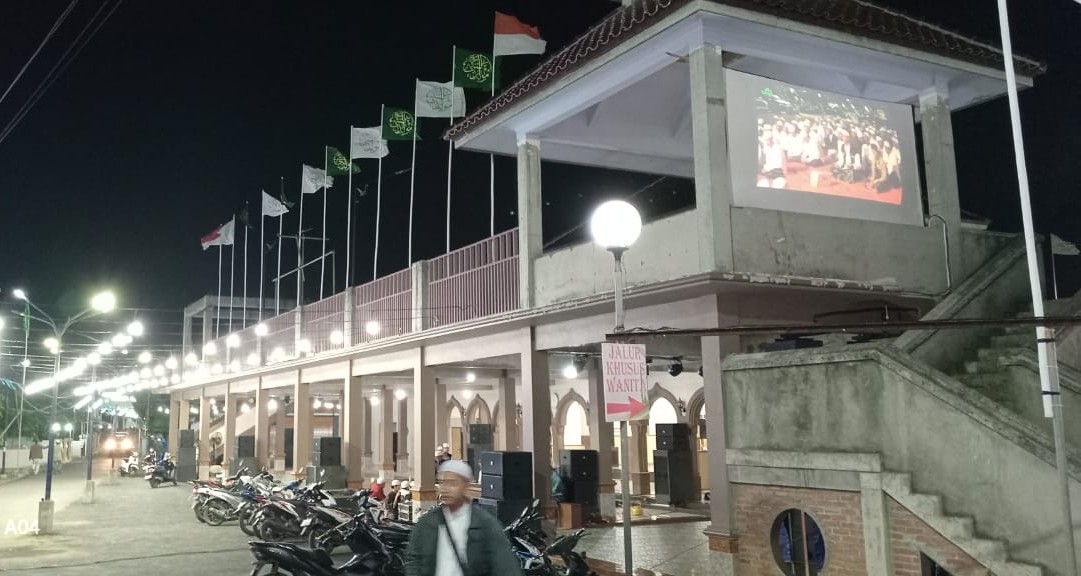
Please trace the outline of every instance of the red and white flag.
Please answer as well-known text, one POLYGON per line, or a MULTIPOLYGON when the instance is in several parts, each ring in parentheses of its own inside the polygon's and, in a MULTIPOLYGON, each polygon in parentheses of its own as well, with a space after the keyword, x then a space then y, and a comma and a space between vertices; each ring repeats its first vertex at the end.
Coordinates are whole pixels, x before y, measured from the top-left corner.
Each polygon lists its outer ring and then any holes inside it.
POLYGON ((231 221, 218 227, 213 231, 202 238, 201 243, 204 251, 213 246, 234 245, 234 226, 235 220, 231 221))
POLYGON ((543 54, 546 49, 546 42, 541 36, 538 27, 527 25, 514 16, 495 12, 495 31, 493 52, 494 56, 533 54, 543 54))

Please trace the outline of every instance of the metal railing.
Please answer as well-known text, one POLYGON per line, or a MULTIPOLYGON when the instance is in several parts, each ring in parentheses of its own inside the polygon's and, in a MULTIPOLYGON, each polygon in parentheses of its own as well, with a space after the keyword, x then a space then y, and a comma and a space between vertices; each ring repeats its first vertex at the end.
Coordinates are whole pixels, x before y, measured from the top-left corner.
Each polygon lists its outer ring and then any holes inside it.
POLYGON ((519 308, 518 229, 509 231, 431 260, 427 263, 429 282, 429 303, 431 318, 430 326, 441 326, 512 311, 519 308))
POLYGON ((412 298, 413 292, 411 269, 407 269, 354 288, 353 333, 353 343, 365 343, 385 337, 402 335, 412 332, 412 322, 414 314, 412 298), (368 326, 372 322, 378 325, 368 326), (370 334, 369 327, 373 329, 370 334))

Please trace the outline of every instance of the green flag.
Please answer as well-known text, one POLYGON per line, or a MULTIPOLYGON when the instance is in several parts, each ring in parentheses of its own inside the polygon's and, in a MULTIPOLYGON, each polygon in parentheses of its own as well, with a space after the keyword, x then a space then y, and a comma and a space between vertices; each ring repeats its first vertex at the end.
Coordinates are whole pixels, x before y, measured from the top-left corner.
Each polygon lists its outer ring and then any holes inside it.
POLYGON ((417 127, 416 120, 411 112, 405 110, 393 108, 385 108, 382 121, 382 136, 384 140, 412 140, 417 127))
POLYGON ((354 174, 360 172, 359 168, 351 163, 350 160, 337 149, 333 147, 326 147, 327 163, 328 170, 327 175, 334 176, 348 175, 350 171, 354 174))
POLYGON ((464 49, 456 48, 454 56, 455 63, 454 78, 455 85, 459 87, 482 90, 491 90, 493 86, 493 74, 495 77, 495 87, 499 86, 500 81, 498 63, 496 59, 494 67, 491 55, 464 49))

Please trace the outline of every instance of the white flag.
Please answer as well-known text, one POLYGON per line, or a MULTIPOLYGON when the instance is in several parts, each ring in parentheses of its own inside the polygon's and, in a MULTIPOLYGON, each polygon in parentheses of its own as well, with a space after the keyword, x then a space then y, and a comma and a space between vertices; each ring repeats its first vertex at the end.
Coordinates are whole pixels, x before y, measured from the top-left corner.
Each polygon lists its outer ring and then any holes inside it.
POLYGON ((382 138, 382 131, 381 127, 374 127, 372 128, 353 128, 351 136, 350 153, 351 159, 366 158, 381 158, 387 156, 389 152, 387 141, 382 138))
POLYGON ((325 175, 324 170, 306 165, 304 164, 302 178, 302 192, 306 194, 313 194, 318 192, 325 184, 328 188, 333 186, 333 177, 325 175))
POLYGON ((1053 234, 1051 236, 1052 255, 1073 256, 1081 255, 1081 249, 1076 245, 1053 234))
POLYGON ((452 82, 443 83, 423 81, 418 80, 416 86, 416 117, 447 118, 461 117, 465 115, 466 108, 464 88, 454 87, 452 82))
POLYGON ((289 212, 284 203, 263 191, 262 194, 262 216, 267 217, 276 217, 281 216, 289 212))

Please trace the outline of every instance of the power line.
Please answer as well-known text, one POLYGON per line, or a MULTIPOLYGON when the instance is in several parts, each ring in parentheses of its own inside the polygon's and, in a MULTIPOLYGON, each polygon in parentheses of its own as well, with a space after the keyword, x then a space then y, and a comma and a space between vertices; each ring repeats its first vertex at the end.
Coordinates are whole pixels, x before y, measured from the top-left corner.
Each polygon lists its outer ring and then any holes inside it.
POLYGON ((46 44, 52 37, 68 16, 77 4, 79 0, 72 0, 64 11, 60 15, 34 52, 24 65, 5 91, 0 97, 0 104, 4 103, 3 102, 46 44))

